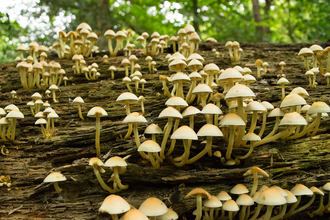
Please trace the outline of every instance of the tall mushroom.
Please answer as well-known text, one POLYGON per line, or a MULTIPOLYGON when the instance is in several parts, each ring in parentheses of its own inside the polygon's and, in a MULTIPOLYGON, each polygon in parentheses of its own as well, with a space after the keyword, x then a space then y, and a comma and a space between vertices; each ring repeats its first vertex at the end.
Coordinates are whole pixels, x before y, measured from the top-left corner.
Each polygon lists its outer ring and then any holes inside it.
POLYGON ((89 117, 95 117, 96 119, 96 129, 95 142, 96 152, 97 156, 100 156, 100 132, 101 128, 100 121, 100 117, 103 117, 108 115, 106 111, 102 108, 97 106, 98 107, 92 107, 94 108, 90 109, 87 115, 89 117))

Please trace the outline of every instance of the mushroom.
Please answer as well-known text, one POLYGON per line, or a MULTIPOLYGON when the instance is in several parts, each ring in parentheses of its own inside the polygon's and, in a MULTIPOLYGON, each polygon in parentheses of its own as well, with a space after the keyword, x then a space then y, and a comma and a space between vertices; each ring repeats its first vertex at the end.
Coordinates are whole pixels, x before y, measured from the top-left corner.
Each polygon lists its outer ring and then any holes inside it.
POLYGON ((116 71, 116 67, 114 66, 110 66, 109 69, 111 73, 111 79, 114 80, 114 71, 116 71))
POLYGON ((112 195, 107 196, 102 203, 101 207, 99 208, 99 212, 104 212, 110 214, 112 220, 119 220, 118 214, 121 214, 126 212, 130 210, 130 206, 127 202, 126 200, 125 200, 121 197, 117 195, 112 194, 112 195))
POLYGON ((98 181, 103 189, 111 193, 115 193, 116 191, 108 186, 103 180, 100 174, 100 170, 102 172, 106 172, 99 166, 104 166, 104 163, 98 158, 94 157, 89 160, 89 165, 93 167, 93 169, 94 173, 97 178, 98 181))
POLYGON ((236 203, 239 207, 240 205, 239 220, 243 220, 250 215, 250 208, 253 204, 254 206, 254 201, 249 195, 245 194, 240 194, 236 201, 236 203), (246 210, 247 209, 249 210, 246 210))
POLYGON ((104 164, 105 167, 110 167, 113 172, 113 178, 111 178, 113 181, 113 186, 114 190, 118 192, 129 187, 128 185, 124 185, 122 184, 120 179, 119 174, 123 174, 126 170, 127 163, 126 162, 124 159, 118 156, 114 156, 107 160, 104 164))
POLYGON ((257 77, 260 78, 260 70, 263 63, 260 59, 257 59, 255 63, 255 64, 257 67, 257 77))
POLYGON ((280 78, 277 82, 277 84, 281 86, 282 92, 282 96, 281 100, 283 100, 285 97, 285 86, 283 85, 288 84, 289 84, 289 81, 285 78, 284 77, 280 78))
POLYGON ((53 96, 53 100, 55 103, 59 101, 56 100, 56 96, 55 91, 60 89, 58 88, 59 87, 54 84, 52 84, 49 88, 50 91, 51 89, 53 96))
POLYGON ((258 184, 258 173, 259 173, 267 177, 269 177, 269 176, 265 171, 258 167, 254 166, 255 167, 252 167, 247 171, 243 174, 243 176, 247 176, 248 175, 253 174, 253 184, 250 194, 250 196, 253 196, 257 190, 258 184))
POLYGON ((81 109, 81 105, 84 104, 84 100, 79 96, 77 97, 73 100, 73 103, 77 103, 78 107, 78 111, 79 117, 83 120, 85 120, 83 116, 82 115, 81 109))
POLYGON ((59 187, 58 182, 62 181, 66 181, 66 177, 62 174, 58 172, 53 172, 49 174, 43 181, 44 182, 52 182, 54 185, 56 192, 57 193, 59 193, 63 190, 59 187))
POLYGON ((141 152, 147 152, 147 157, 151 163, 154 169, 158 169, 160 168, 160 164, 159 163, 163 161, 159 156, 158 153, 159 152, 161 151, 161 147, 158 144, 158 143, 152 140, 146 140, 139 146, 138 151, 141 152))
POLYGON ((54 133, 55 132, 54 121, 55 118, 59 118, 59 117, 56 112, 50 112, 47 116, 48 121, 47 126, 48 124, 47 129, 48 127, 47 132, 47 136, 52 137, 52 136, 54 133), (50 130, 50 122, 52 125, 51 132, 50 130))
POLYGON ((47 137, 47 135, 44 125, 45 124, 46 126, 47 122, 45 119, 42 118, 39 118, 35 123, 36 124, 40 124, 41 126, 42 133, 44 137, 47 137))
POLYGON ((113 55, 112 40, 114 37, 115 39, 115 32, 112 30, 111 29, 107 30, 104 34, 104 35, 108 40, 109 55, 112 57, 117 55, 113 55))
POLYGON ((23 113, 16 109, 14 109, 10 111, 6 116, 7 119, 12 119, 10 120, 11 122, 11 132, 10 137, 8 137, 11 141, 15 140, 16 123, 17 119, 19 119, 24 118, 24 117, 23 113))
POLYGON ((211 196, 209 199, 205 200, 203 204, 204 206, 205 207, 209 209, 209 215, 208 213, 209 218, 207 219, 211 220, 214 220, 214 213, 215 209, 218 209, 222 207, 222 203, 221 202, 216 196, 212 195, 211 196))
POLYGON ((167 206, 160 200, 157 198, 154 197, 150 197, 147 199, 140 205, 139 210, 147 216, 149 216, 149 220, 156 220, 158 215, 159 216, 160 216, 166 213, 168 210, 167 206))
POLYGON ((211 197, 211 196, 208 192, 201 188, 196 188, 191 191, 184 197, 185 199, 194 196, 196 196, 196 205, 197 211, 195 220, 201 220, 202 218, 202 198, 206 196, 209 200, 211 197))
POLYGON ((233 212, 235 212, 239 211, 239 208, 235 201, 231 199, 228 200, 223 204, 222 208, 224 211, 228 211, 228 218, 229 220, 233 220, 233 212))
POLYGON ((304 61, 304 66, 307 72, 310 69, 308 64, 307 59, 308 57, 313 56, 313 50, 312 52, 309 48, 305 47, 301 49, 298 54, 298 57, 303 57, 304 61))
POLYGON ((100 156, 100 132, 101 128, 100 121, 100 117, 103 117, 108 115, 106 111, 103 108, 99 107, 92 107, 94 108, 90 109, 87 115, 89 117, 96 117, 96 129, 95 142, 96 152, 97 156, 100 156))

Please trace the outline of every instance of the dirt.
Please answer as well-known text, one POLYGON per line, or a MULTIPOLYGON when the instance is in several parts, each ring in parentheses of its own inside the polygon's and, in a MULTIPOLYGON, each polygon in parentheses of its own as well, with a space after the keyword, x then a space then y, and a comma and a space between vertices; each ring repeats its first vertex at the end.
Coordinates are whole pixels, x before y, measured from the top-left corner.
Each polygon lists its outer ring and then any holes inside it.
MULTIPOLYGON (((94 144, 95 134, 95 118, 86 117, 88 111, 95 106, 100 106, 107 111, 108 116, 101 118, 101 160, 105 161, 112 156, 129 156, 127 171, 120 176, 123 184, 129 184, 129 188, 118 193, 137 209, 145 199, 151 196, 161 199, 168 207, 172 207, 179 215, 181 219, 195 219, 191 214, 195 207, 195 199, 183 199, 192 188, 200 187, 215 195, 223 190, 228 191, 239 182, 251 188, 253 179, 242 175, 252 166, 257 166, 265 170, 271 177, 259 180, 259 187, 263 184, 269 186, 276 185, 289 190, 297 183, 301 183, 309 187, 313 186, 320 187, 330 180, 329 166, 330 152, 328 147, 330 123, 328 118, 323 118, 319 130, 315 136, 286 141, 280 140, 257 147, 251 156, 236 166, 224 166, 218 158, 205 156, 195 163, 178 168, 166 159, 156 171, 151 165, 142 160, 137 151, 133 136, 126 140, 121 138, 127 131, 128 126, 121 122, 126 115, 124 106, 116 103, 116 98, 123 92, 128 91, 122 80, 125 70, 119 65, 124 55, 108 59, 106 64, 101 57, 107 52, 101 52, 86 60, 89 65, 95 61, 99 66, 100 78, 94 81, 88 81, 82 74, 74 76, 72 67, 74 61, 49 57, 47 61, 54 60, 60 63, 69 79, 68 86, 61 86, 57 93, 58 103, 54 103, 51 97, 46 97, 42 89, 22 89, 15 62, 0 65, 1 108, 13 103, 19 107, 25 118, 18 120, 16 140, 1 143, 10 153, 0 156, 0 175, 10 176, 12 187, 0 186, 0 219, 109 219, 109 215, 97 212, 102 202, 109 193, 101 188, 95 177, 92 167, 88 165, 89 159, 96 156, 94 144), (43 94, 43 101, 48 101, 60 117, 55 122, 56 132, 52 138, 43 138, 39 126, 34 125, 35 119, 26 105, 35 91, 43 94), (42 182, 51 171, 60 171, 68 180, 59 184, 63 190, 60 194, 56 193, 52 184, 42 182), (71 102, 77 96, 81 96, 85 102, 82 109, 85 120, 79 120, 77 106, 71 102), (116 65, 115 80, 110 80, 109 65, 116 65), (11 98, 11 90, 16 90, 18 98, 11 98)), ((281 100, 281 90, 276 83, 281 72, 278 63, 283 60, 286 64, 283 71, 290 83, 285 90, 287 95, 293 88, 300 86, 308 91, 307 103, 311 104, 315 101, 323 101, 329 104, 329 91, 324 77, 319 74, 317 78, 318 86, 314 89, 308 88, 308 79, 305 75, 303 61, 296 55, 302 47, 310 47, 313 43, 289 44, 241 43, 241 47, 244 51, 239 66, 249 67, 256 76, 255 60, 259 59, 269 63, 268 72, 250 86, 256 96, 256 100, 267 101, 279 108, 281 100)), ((149 73, 145 57, 137 48, 133 53, 140 59, 136 62, 142 66, 141 72, 146 80, 145 93, 137 92, 137 96, 143 95, 146 99, 144 116, 149 123, 138 125, 141 135, 148 124, 155 123, 163 128, 166 122, 158 118, 159 113, 164 109, 167 98, 163 93, 158 76, 171 74, 165 61, 166 53, 154 57, 157 73, 149 73)), ((214 63, 222 69, 232 67, 228 53, 223 44, 204 44, 200 45, 199 53, 205 58, 205 64, 214 63), (219 59, 212 51, 213 47, 221 53, 219 59)), ((220 137, 213 140, 213 150, 226 151, 226 144, 220 137)), ((205 123, 204 116, 200 115, 195 118, 195 132, 205 123)), ((203 146, 198 142, 194 141, 191 155, 197 154, 203 146)), ((247 148, 235 148, 232 154, 241 155, 247 152, 247 148)), ((305 211, 289 219, 304 219, 309 218, 305 211)), ((182 155, 182 142, 178 141, 178 146, 173 155, 182 155)), ((132 104, 131 111, 141 112, 140 104, 132 104)), ((112 175, 109 168, 102 175, 105 181, 112 175)), ((267 125, 265 133, 271 132, 273 124, 272 120, 267 125)), ((318 195, 310 210, 317 209, 319 199, 318 195)), ((324 48, 330 45, 330 42, 315 42, 324 48)), ((315 219, 329 219, 329 213, 315 219)), ((188 124, 188 120, 184 119, 180 125, 188 124)), ((147 134, 140 139, 151 139, 147 134)), ((161 135, 156 139, 161 143, 161 135)), ((186 84, 184 91, 189 91, 186 84)), ((303 203, 309 199, 304 197, 303 203)), ((226 112, 225 105, 222 110, 226 112)))

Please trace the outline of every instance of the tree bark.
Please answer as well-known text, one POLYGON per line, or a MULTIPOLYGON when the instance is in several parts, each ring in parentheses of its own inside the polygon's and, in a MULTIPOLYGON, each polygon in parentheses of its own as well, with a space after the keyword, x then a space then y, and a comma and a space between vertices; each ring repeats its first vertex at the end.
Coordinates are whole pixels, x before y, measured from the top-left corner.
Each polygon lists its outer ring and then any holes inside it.
POLYGON ((108 29, 110 25, 109 24, 109 19, 111 14, 109 4, 109 0, 99 0, 97 8, 98 8, 98 12, 96 14, 96 18, 97 31, 98 29, 101 33, 101 34, 97 42, 98 42, 99 50, 107 49, 107 45, 108 41, 107 40, 103 35, 108 29))
POLYGON ((199 34, 200 34, 199 23, 200 18, 199 20, 198 6, 198 2, 197 0, 193 0, 193 16, 194 20, 193 21, 193 25, 195 29, 195 31, 199 34))

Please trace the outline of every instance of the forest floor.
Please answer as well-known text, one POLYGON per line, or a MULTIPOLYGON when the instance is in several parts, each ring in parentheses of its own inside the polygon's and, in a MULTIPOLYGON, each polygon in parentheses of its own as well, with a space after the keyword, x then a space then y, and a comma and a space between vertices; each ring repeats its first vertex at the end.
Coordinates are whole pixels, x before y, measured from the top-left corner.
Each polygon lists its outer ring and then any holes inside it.
MULTIPOLYGON (((94 144, 95 132, 95 118, 87 118, 87 113, 93 106, 100 106, 107 111, 108 116, 101 118, 101 160, 105 161, 112 156, 129 156, 127 171, 121 175, 122 183, 131 186, 126 190, 117 193, 137 208, 146 198, 153 196, 162 200, 167 206, 172 208, 180 215, 180 219, 195 219, 191 214, 195 207, 195 199, 183 199, 192 188, 200 187, 215 195, 224 190, 228 192, 238 183, 243 183, 250 189, 253 181, 251 176, 242 176, 251 166, 257 166, 265 170, 271 177, 259 180, 259 186, 264 184, 268 186, 276 185, 289 190, 297 183, 301 183, 309 187, 314 186, 319 187, 330 181, 330 138, 330 118, 323 118, 317 134, 312 137, 305 137, 294 140, 280 140, 257 147, 251 156, 236 166, 224 166, 218 158, 205 156, 195 163, 178 168, 166 159, 156 171, 149 163, 145 163, 137 152, 133 137, 127 140, 120 138, 127 133, 127 125, 122 123, 125 116, 125 106, 116 103, 117 96, 128 90, 122 80, 125 74, 121 64, 122 56, 107 59, 107 63, 103 62, 102 56, 106 53, 102 52, 84 60, 89 65, 95 62, 100 66, 98 70, 101 74, 98 80, 88 81, 82 74, 74 76, 72 68, 74 61, 49 57, 47 61, 54 60, 60 63, 69 79, 68 86, 61 86, 57 95, 59 102, 54 104, 51 97, 43 96, 43 101, 48 101, 60 117, 55 122, 56 132, 52 138, 43 139, 39 125, 35 125, 35 119, 26 103, 31 101, 31 95, 36 92, 44 95, 44 90, 22 88, 15 62, 0 65, 1 108, 11 104, 17 105, 26 118, 18 120, 16 140, 11 142, 1 142, 10 153, 0 156, 0 175, 10 176, 12 187, 0 186, 0 219, 109 219, 109 215, 97 212, 102 202, 109 193, 101 188, 95 177, 92 167, 88 165, 89 159, 96 156, 94 144), (59 184, 63 190, 60 194, 56 193, 52 184, 42 182, 51 171, 60 171, 68 180, 59 184), (85 102, 82 109, 85 120, 78 118, 77 106, 71 102, 76 96, 81 96, 85 102), (115 80, 110 80, 109 65, 116 65, 115 80), (18 98, 11 98, 11 90, 16 90, 18 98)), ((240 43, 244 52, 238 65, 251 68, 255 77, 256 73, 255 60, 259 59, 269 63, 268 72, 250 86, 256 96, 255 100, 267 101, 279 108, 281 100, 281 89, 276 83, 281 72, 278 62, 285 61, 284 73, 289 82, 285 90, 287 95, 294 88, 300 86, 308 91, 307 103, 311 105, 314 101, 323 101, 329 104, 330 91, 325 78, 319 74, 317 78, 318 86, 314 89, 308 88, 308 78, 304 75, 305 71, 303 62, 297 55, 301 48, 310 46, 315 43, 285 44, 251 43, 240 43)), ((142 68, 141 72, 146 80, 145 93, 137 92, 137 96, 143 95, 146 99, 144 117, 148 120, 147 124, 139 124, 139 133, 143 134, 144 129, 151 123, 157 123, 162 129, 167 121, 158 118, 159 113, 164 109, 167 98, 163 93, 159 75, 172 75, 165 60, 166 53, 153 57, 156 62, 157 73, 149 73, 145 57, 139 48, 132 52, 139 58, 138 62, 142 68)), ((223 44, 212 44, 202 43, 198 54, 204 56, 205 64, 214 63, 221 69, 232 67, 228 53, 223 44), (212 51, 213 47, 221 53, 218 59, 212 51)), ((226 143, 220 137, 213 140, 213 151, 219 150, 224 154, 226 150, 226 143)), ((204 115, 196 116, 195 132, 205 123, 204 115)), ((199 142, 194 142, 191 155, 197 154, 203 146, 199 142)), ((233 155, 243 155, 248 149, 234 148, 233 155)), ((306 219, 311 218, 304 212, 289 219, 306 219)), ((131 111, 141 112, 140 103, 131 105, 131 111)), ((183 149, 179 140, 174 155, 180 155, 183 149)), ((268 121, 265 133, 271 132, 274 121, 268 121)), ((106 180, 110 178, 112 172, 106 169, 102 176, 106 180)), ((315 42, 324 48, 330 46, 330 42, 315 42)), ((328 213, 314 219, 330 219, 328 213)), ((318 196, 309 212, 318 206, 318 196)), ((180 125, 188 124, 188 120, 184 119, 180 125)), ((221 111, 228 112, 225 105, 221 111)), ((142 139, 150 139, 146 134, 142 139)), ((187 84, 184 91, 188 90, 187 84)))

